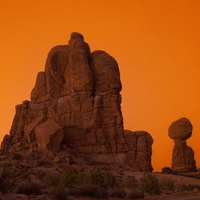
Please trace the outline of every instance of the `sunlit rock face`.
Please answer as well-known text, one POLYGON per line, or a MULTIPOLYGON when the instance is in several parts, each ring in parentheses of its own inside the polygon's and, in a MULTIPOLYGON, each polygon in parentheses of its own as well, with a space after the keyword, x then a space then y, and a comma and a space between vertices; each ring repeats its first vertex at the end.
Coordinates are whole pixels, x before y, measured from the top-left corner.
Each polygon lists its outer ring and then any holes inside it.
POLYGON ((174 171, 181 172, 187 172, 196 171, 196 162, 194 158, 194 153, 193 149, 188 146, 187 147, 186 140, 191 137, 193 127, 190 121, 186 118, 181 118, 178 120, 173 122, 170 126, 168 131, 169 135, 170 138, 173 139, 175 144, 173 149, 172 160, 172 168, 174 171))
POLYGON ((45 67, 45 71, 38 73, 35 86, 31 93, 31 101, 25 101, 20 105, 16 106, 16 112, 11 129, 10 135, 6 135, 2 143, 2 148, 6 150, 16 150, 28 143, 32 147, 36 146, 47 149, 52 152, 67 151, 76 154, 99 155, 103 155, 108 158, 112 157, 113 162, 127 163, 131 166, 144 171, 152 171, 151 160, 151 148, 153 140, 149 134, 145 132, 125 132, 123 128, 123 119, 121 109, 121 97, 120 92, 122 88, 120 78, 120 74, 117 62, 114 58, 104 51, 95 51, 91 53, 89 45, 84 40, 83 36, 78 33, 72 33, 68 45, 57 46, 51 49, 48 55, 45 67))

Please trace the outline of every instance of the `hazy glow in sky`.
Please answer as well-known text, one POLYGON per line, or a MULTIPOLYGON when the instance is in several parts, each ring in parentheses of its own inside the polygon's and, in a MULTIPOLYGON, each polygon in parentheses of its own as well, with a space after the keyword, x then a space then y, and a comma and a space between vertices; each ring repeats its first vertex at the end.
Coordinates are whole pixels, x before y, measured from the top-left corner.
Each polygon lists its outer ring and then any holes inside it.
POLYGON ((188 143, 194 150, 198 167, 200 163, 200 151, 199 147, 200 139, 200 39, 200 0, 194 0, 78 0, 38 0, 34 1, 18 0, 0 0, 0 25, 1 29, 0 38, 0 102, 0 140, 10 129, 15 110, 15 105, 29 98, 31 90, 34 85, 37 72, 43 71, 47 54, 54 45, 67 44, 71 32, 76 31, 82 33, 93 51, 99 49, 104 50, 113 56, 118 62, 120 69, 123 88, 122 93, 122 108, 125 129, 148 131, 154 139, 153 152, 153 168, 159 171, 162 167, 171 165, 173 142, 168 136, 168 127, 174 121, 182 117, 186 117, 190 119, 194 127, 192 138, 188 139, 188 143))

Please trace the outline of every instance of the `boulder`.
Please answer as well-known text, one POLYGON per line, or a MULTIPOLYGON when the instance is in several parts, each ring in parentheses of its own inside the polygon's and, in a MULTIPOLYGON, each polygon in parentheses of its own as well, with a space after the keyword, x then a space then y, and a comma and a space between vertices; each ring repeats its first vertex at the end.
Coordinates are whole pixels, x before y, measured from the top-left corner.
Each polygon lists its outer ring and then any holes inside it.
POLYGON ((192 133, 193 126, 192 125, 189 119, 188 119, 184 117, 182 118, 181 118, 173 122, 170 126, 168 131, 169 135, 170 138, 173 139, 186 140, 191 137, 192 133))
POLYGON ((48 119, 43 123, 35 127, 36 139, 38 146, 38 147, 45 148, 46 148, 53 151, 54 152, 59 151, 60 147, 60 144, 63 139, 63 130, 61 126, 53 120, 52 119, 48 119))

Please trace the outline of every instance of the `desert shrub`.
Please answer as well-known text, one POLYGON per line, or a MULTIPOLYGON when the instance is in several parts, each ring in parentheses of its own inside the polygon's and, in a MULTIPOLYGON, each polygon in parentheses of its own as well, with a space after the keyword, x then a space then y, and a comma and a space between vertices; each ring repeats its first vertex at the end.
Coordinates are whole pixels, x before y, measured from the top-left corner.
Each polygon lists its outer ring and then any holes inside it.
POLYGON ((106 189, 104 188, 102 188, 98 186, 80 186, 82 187, 73 188, 69 189, 68 195, 69 194, 71 196, 84 196, 96 198, 104 198, 108 197, 108 193, 106 189))
POLYGON ((5 155, 6 153, 7 152, 3 149, 0 149, 0 155, 5 155))
POLYGON ((107 171, 104 171, 103 174, 103 187, 110 188, 114 187, 116 184, 116 180, 115 176, 111 173, 107 171))
POLYGON ((174 180, 170 178, 166 178, 162 180, 161 185, 162 190, 167 191, 174 191, 175 187, 174 182, 174 180))
POLYGON ((124 186, 129 189, 136 189, 138 186, 138 180, 133 176, 129 176, 125 178, 127 179, 124 180, 124 186))
POLYGON ((166 174, 177 174, 177 172, 176 172, 169 167, 163 167, 161 171, 161 173, 166 174))
POLYGON ((36 162, 36 166, 43 166, 48 167, 53 165, 53 162, 49 160, 43 160, 45 159, 41 160, 43 159, 39 160, 36 162))
POLYGON ((161 171, 161 173, 166 174, 171 174, 171 170, 172 171, 170 167, 163 167, 161 171))
POLYGON ((38 195, 42 193, 42 186, 39 182, 35 182, 25 181, 21 183, 20 183, 18 187, 17 193, 19 193, 29 195, 38 195))
POLYGON ((143 199, 144 198, 144 194, 140 191, 136 190, 131 190, 128 194, 128 198, 131 199, 143 199))
POLYGON ((20 146, 20 150, 25 151, 23 150, 27 150, 31 147, 28 145, 22 145, 24 146, 20 146))
POLYGON ((66 200, 68 196, 68 192, 66 190, 64 186, 59 185, 57 186, 53 186, 49 188, 49 194, 53 196, 58 200, 66 200))
POLYGON ((160 186, 158 180, 154 175, 150 173, 146 173, 141 180, 140 188, 142 192, 147 193, 151 195, 159 195, 161 192, 160 186))
POLYGON ((114 189, 110 190, 110 196, 113 197, 121 198, 125 198, 127 194, 126 190, 122 188, 112 188, 114 189))
POLYGON ((36 170, 38 171, 34 171, 34 174, 38 179, 43 180, 46 174, 43 170, 36 170))
POLYGON ((22 170, 28 170, 27 164, 26 166, 25 164, 18 162, 20 163, 16 163, 16 168, 22 170))
POLYGON ((17 160, 21 160, 23 158, 22 154, 15 152, 17 153, 15 153, 12 155, 12 159, 17 160))
POLYGON ((84 183, 88 185, 97 185, 101 187, 110 188, 114 187, 116 184, 116 179, 114 175, 107 171, 103 171, 99 168, 95 168, 97 169, 92 170, 87 174, 86 174, 84 179, 84 183))
POLYGON ((179 186, 178 190, 181 191, 191 191, 195 189, 196 189, 200 190, 200 185, 195 185, 189 184, 185 185, 187 184, 183 184, 179 186))
POLYGON ((83 174, 82 174, 76 170, 72 168, 67 168, 67 169, 62 172, 63 173, 58 173, 46 174, 44 177, 44 181, 47 187, 51 187, 51 186, 55 187, 61 185, 59 186, 64 186, 70 188, 78 185, 82 185, 84 178, 83 174))
POLYGON ((75 164, 75 162, 73 156, 70 156, 69 159, 69 165, 71 165, 75 164))
POLYGON ((60 174, 58 173, 50 173, 52 174, 48 173, 46 175, 45 173, 44 179, 45 185, 50 188, 51 187, 53 187, 58 186, 58 185, 60 181, 60 174))
POLYGON ((76 186, 78 186, 82 185, 84 179, 84 175, 80 172, 75 169, 71 168, 68 168, 66 169, 61 173, 60 178, 60 182, 63 182, 63 186, 64 185, 69 188, 76 186))
POLYGON ((4 193, 6 192, 10 192, 13 187, 13 186, 15 182, 14 178, 15 170, 11 164, 9 163, 5 163, 1 165, 0 170, 0 192, 4 193))
POLYGON ((85 156, 84 158, 86 162, 88 165, 97 166, 101 164, 102 164, 102 163, 96 160, 95 160, 89 156, 85 156))
POLYGON ((54 173, 50 174, 45 174, 44 179, 46 187, 47 185, 48 192, 49 194, 54 196, 55 197, 57 198, 55 199, 61 200, 65 200, 67 197, 68 196, 66 191, 65 188, 65 180, 64 182, 65 177, 62 177, 62 173, 54 173))
POLYGON ((116 180, 116 184, 115 182, 114 188, 125 188, 123 181, 121 178, 117 177, 116 180))
POLYGON ((4 163, 2 163, 1 166, 3 168, 13 168, 13 164, 8 162, 9 163, 6 162, 4 163))
POLYGON ((30 168, 30 167, 25 164, 21 163, 18 163, 14 166, 17 168, 18 172, 18 173, 22 175, 22 174, 25 175, 30 168))

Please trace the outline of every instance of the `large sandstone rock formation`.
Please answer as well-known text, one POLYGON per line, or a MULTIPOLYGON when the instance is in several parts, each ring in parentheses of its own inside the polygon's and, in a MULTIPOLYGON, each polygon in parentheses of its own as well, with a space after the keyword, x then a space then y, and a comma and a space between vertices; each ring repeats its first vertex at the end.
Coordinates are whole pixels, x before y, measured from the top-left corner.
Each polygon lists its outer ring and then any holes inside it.
POLYGON ((106 162, 125 162, 135 168, 147 171, 152 171, 151 160, 153 138, 146 132, 133 132, 129 131, 125 132, 123 128, 123 119, 120 106, 121 102, 121 97, 120 93, 122 86, 121 87, 120 75, 118 65, 115 59, 104 51, 95 51, 91 53, 89 45, 85 43, 82 35, 78 33, 72 33, 68 45, 63 45, 52 48, 48 55, 44 72, 39 72, 37 76, 36 83, 31 93, 31 101, 25 101, 20 105, 16 105, 16 112, 10 132, 10 135, 6 135, 2 143, 2 148, 9 151, 16 150, 28 143, 31 148, 38 147, 44 148, 54 153, 60 151, 64 151, 76 155, 84 154, 92 157, 96 159, 101 159, 105 158, 106 162))
POLYGON ((186 140, 191 137, 193 127, 190 121, 186 118, 181 118, 178 120, 173 122, 170 126, 168 131, 169 135, 170 138, 173 139, 175 144, 173 149, 172 162, 172 168, 174 171, 181 172, 185 172, 196 171, 196 163, 194 157, 194 151, 186 144, 186 140))

